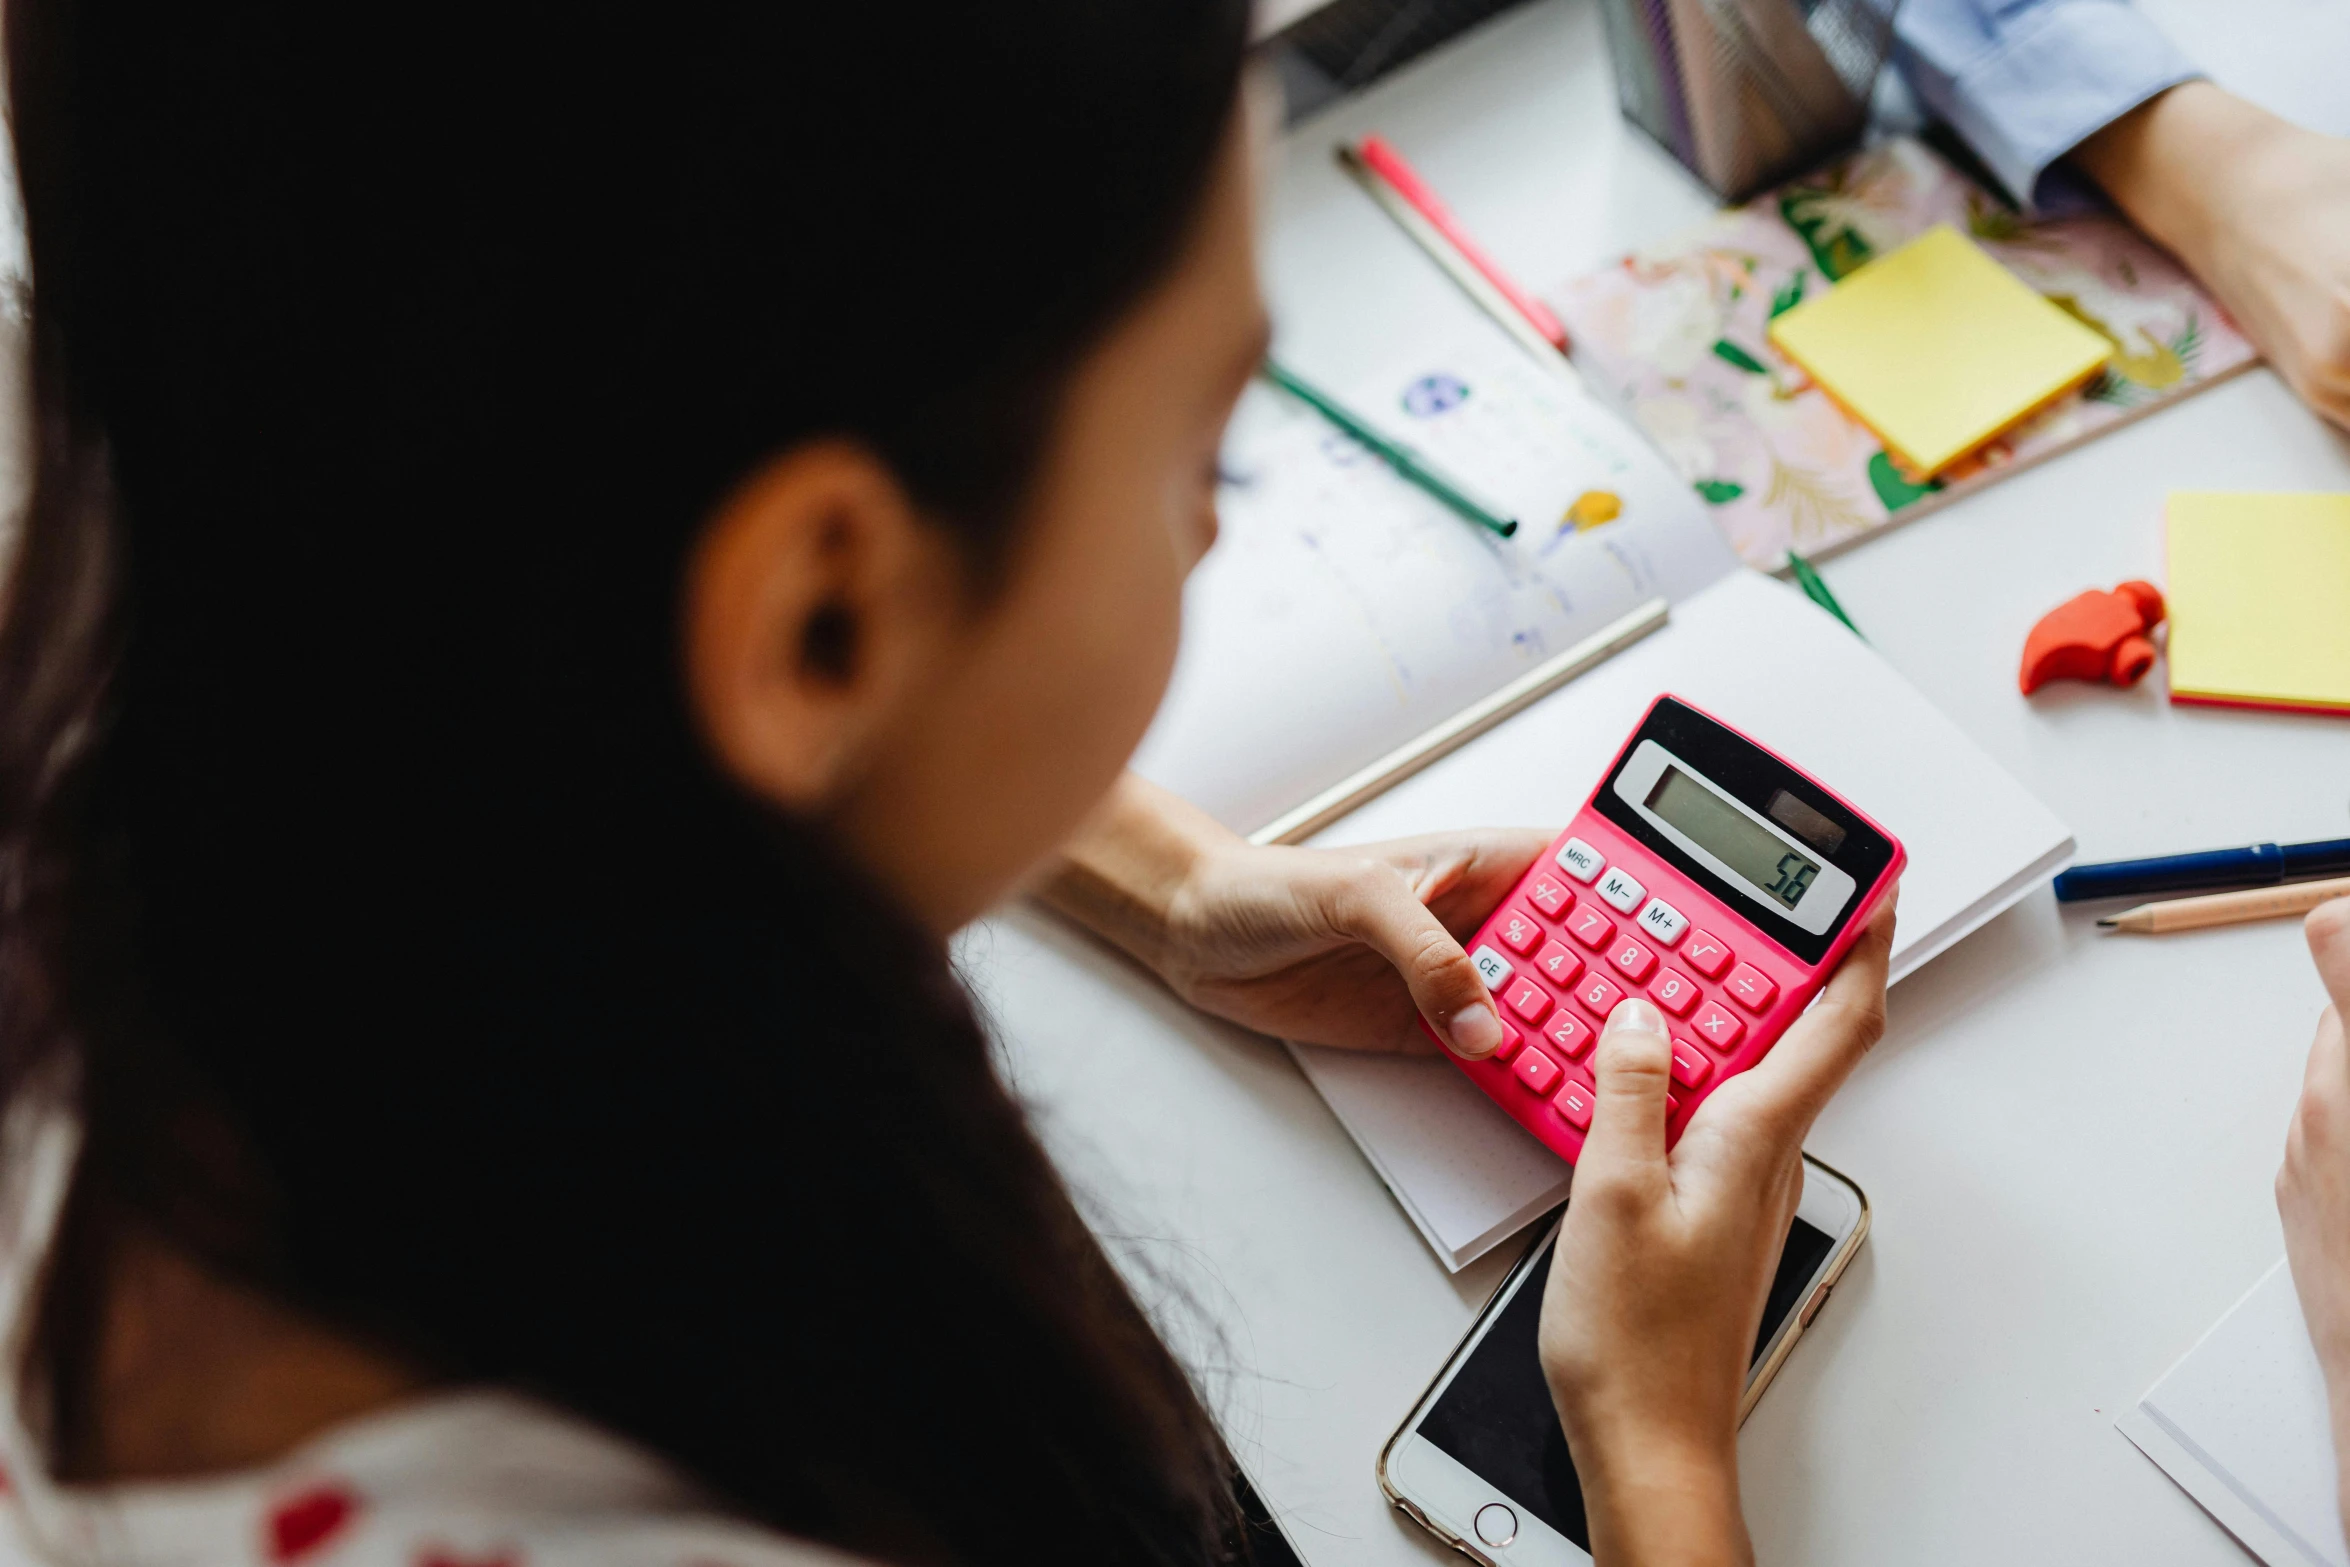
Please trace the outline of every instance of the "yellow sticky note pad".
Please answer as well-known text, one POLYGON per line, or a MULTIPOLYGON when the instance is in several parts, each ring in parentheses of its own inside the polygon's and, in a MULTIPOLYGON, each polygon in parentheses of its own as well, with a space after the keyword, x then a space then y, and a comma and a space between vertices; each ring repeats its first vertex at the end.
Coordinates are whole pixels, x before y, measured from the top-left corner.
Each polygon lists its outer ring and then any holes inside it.
POLYGON ((1771 322, 1768 337, 1842 407, 1872 431, 1915 479, 1932 476, 2092 378, 2113 352, 2113 343, 2043 298, 1946 223, 1850 274, 1828 292, 1790 309, 1771 322))
POLYGON ((2172 701, 2296 708, 2350 714, 2350 494, 2173 492, 2167 500, 2167 586, 2169 677, 2172 701))

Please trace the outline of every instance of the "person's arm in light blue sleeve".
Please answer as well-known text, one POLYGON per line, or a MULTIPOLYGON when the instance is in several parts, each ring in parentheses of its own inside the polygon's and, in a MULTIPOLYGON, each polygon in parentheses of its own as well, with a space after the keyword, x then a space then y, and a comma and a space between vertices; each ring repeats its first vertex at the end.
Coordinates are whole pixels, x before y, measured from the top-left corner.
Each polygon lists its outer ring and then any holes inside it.
POLYGON ((2037 205, 2043 174, 2088 137, 2158 94, 2200 74, 2192 62, 2125 0, 1903 0, 1896 14, 1896 62, 1923 106, 1957 132, 2027 211, 2037 205))
POLYGON ((2317 413, 2350 430, 2350 141, 2292 124, 2206 81, 2191 81, 2162 93, 2085 139, 2069 157, 2137 226, 2172 252, 2223 304, 2275 370, 2317 413))
POLYGON ((2231 313, 2274 368, 2315 411, 2350 430, 2350 142, 2293 125, 2203 79, 2194 64, 2125 0, 1902 0, 1896 22, 1895 61, 1925 109, 1951 126, 2028 212, 2052 192, 2051 167, 2061 161, 2094 181, 2135 224, 2179 258, 2231 313))

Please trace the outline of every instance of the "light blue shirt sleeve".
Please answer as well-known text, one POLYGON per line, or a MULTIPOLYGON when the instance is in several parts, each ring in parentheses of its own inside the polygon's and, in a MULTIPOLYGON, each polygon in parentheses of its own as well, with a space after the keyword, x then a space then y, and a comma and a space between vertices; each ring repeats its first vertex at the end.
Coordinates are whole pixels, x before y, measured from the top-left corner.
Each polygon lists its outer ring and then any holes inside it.
POLYGON ((2165 89, 2203 73, 2126 0, 1901 0, 1896 16, 1895 61, 1923 106, 1953 128, 2028 211, 2041 203, 2043 177, 2054 163, 2094 132, 2165 89))

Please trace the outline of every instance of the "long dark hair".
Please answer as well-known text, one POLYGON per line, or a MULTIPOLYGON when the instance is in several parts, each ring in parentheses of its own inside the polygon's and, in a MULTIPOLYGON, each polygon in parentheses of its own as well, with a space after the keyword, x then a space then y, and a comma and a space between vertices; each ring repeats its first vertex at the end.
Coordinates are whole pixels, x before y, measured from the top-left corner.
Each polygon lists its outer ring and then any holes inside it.
POLYGON ((676 662, 679 572, 699 522, 762 458, 815 435, 866 442, 985 571, 1012 547, 1025 486, 1076 360, 1170 264, 1193 220, 1233 109, 1246 14, 1238 0, 337 6, 302 0, 8 0, 8 61, 34 275, 35 485, 0 627, 0 1094, 63 1062, 87 1133, 24 1382, 44 1399, 60 1468, 93 1451, 93 1315, 115 1236, 140 1225, 302 1310, 457 1380, 531 1389, 663 1453, 735 1509, 790 1530, 913 1558, 1199 1562, 1230 1549, 1228 1462, 1199 1400, 1080 1221, 1002 1084, 940 951, 808 825, 760 808, 719 776, 688 726, 676 662))

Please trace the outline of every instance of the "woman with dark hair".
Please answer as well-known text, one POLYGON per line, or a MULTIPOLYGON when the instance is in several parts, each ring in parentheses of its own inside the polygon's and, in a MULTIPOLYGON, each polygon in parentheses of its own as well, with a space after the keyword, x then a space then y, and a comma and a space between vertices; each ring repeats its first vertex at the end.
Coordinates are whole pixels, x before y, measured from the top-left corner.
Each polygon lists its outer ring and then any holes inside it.
MULTIPOLYGON (((1231 1463, 1200 1400, 1077 1215, 1000 1081, 944 959, 944 934, 1024 884, 1128 947, 1201 1005, 1297 1037, 1402 1048, 1422 1015, 1464 1054, 1491 1050, 1500 1026, 1457 941, 1542 845, 1540 833, 1475 833, 1346 854, 1250 849, 1120 770, 1166 682, 1185 573, 1209 543, 1220 430, 1266 336, 1252 270, 1238 0, 1031 0, 1021 5, 338 8, 273 1, 11 0, 8 62, 34 272, 35 483, 0 632, 0 1423, 15 1524, 44 1555, 99 1563, 781 1563, 837 1549, 904 1562, 1241 1560, 1231 1463)), ((1738 1548, 1730 1421, 1809 1115, 1873 1034, 1888 926, 1879 927, 1811 1021, 1664 1158, 1662 1019, 1627 1003, 1602 1043, 1602 1098, 1552 1335, 1554 1377, 1606 1555, 1653 1540, 1738 1548)))

